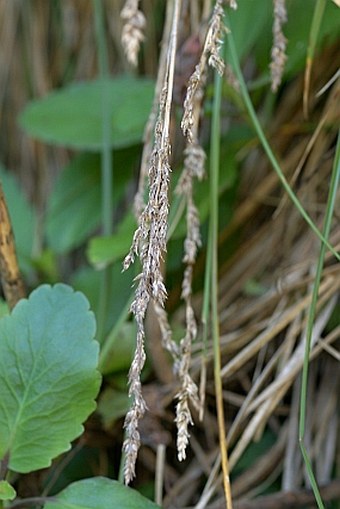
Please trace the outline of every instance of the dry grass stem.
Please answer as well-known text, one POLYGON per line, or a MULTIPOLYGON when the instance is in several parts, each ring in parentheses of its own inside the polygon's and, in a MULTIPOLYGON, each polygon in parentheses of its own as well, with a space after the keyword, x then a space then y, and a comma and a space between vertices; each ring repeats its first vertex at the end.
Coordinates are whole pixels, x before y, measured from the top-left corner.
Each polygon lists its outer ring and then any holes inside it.
POLYGON ((138 189, 134 201, 134 212, 138 223, 145 207, 145 190, 152 151, 153 134, 157 117, 162 86, 165 80, 166 66, 168 47, 172 24, 173 12, 173 6, 172 2, 168 2, 162 41, 161 50, 158 67, 154 98, 152 108, 144 130, 143 139, 143 150, 139 176, 138 189))
POLYGON ((139 0, 126 0, 125 4, 121 12, 121 17, 123 21, 122 38, 122 43, 127 59, 133 66, 137 66, 138 60, 138 54, 141 42, 144 40, 145 17, 141 10, 139 10, 139 0))
POLYGON ((140 444, 140 435, 138 431, 138 422, 145 413, 146 407, 141 388, 140 376, 145 360, 144 343, 145 335, 144 322, 146 311, 151 298, 160 307, 164 307, 167 294, 161 268, 162 257, 166 250, 167 225, 169 204, 168 199, 168 190, 170 174, 170 165, 169 161, 171 149, 170 142, 170 118, 174 79, 174 72, 178 25, 181 2, 176 0, 173 15, 172 26, 168 49, 165 75, 161 93, 158 118, 155 127, 155 138, 149 171, 149 198, 140 218, 139 225, 135 233, 130 251, 124 261, 124 271, 134 262, 135 256, 139 256, 142 266, 142 272, 137 278, 138 283, 131 309, 136 321, 137 329, 136 350, 129 374, 129 395, 134 399, 125 419, 126 439, 123 446, 125 454, 125 465, 124 472, 125 482, 129 484, 135 475, 135 465, 140 444))
POLYGON ((285 0, 273 0, 274 2, 273 44, 271 55, 271 62, 270 66, 271 74, 271 81, 272 83, 271 88, 273 92, 276 92, 281 82, 285 64, 287 59, 286 52, 286 48, 287 40, 283 33, 282 28, 283 24, 287 22, 287 13, 285 4, 285 0))
POLYGON ((194 143, 195 139, 192 129, 196 122, 194 115, 196 101, 200 101, 202 95, 206 77, 207 63, 216 69, 222 75, 224 72, 224 63, 220 55, 223 34, 226 29, 223 23, 223 18, 224 14, 222 4, 222 0, 217 0, 215 4, 212 16, 210 20, 201 56, 199 62, 196 66, 194 71, 189 80, 186 95, 184 102, 184 111, 181 126, 183 133, 187 138, 189 143, 194 143))

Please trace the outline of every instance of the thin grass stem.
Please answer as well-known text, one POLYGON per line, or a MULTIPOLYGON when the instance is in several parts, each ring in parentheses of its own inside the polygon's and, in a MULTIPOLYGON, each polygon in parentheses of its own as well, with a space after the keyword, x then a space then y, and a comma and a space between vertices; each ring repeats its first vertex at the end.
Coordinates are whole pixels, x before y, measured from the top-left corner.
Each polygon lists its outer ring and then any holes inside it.
POLYGON ((232 503, 227 449, 222 388, 221 365, 220 336, 219 325, 218 302, 218 232, 219 224, 218 215, 219 211, 218 202, 219 171, 220 161, 220 115, 222 91, 222 77, 215 70, 214 93, 211 134, 210 175, 210 223, 211 235, 209 235, 209 244, 208 248, 211 264, 210 268, 211 274, 211 298, 212 330, 214 354, 214 373, 217 413, 223 480, 224 489, 227 509, 232 509, 232 503))
POLYGON ((206 373, 207 352, 208 346, 208 334, 210 322, 211 285, 212 248, 212 229, 209 228, 208 236, 207 251, 205 266, 204 285, 203 296, 202 313, 201 318, 203 326, 202 340, 201 367, 200 393, 201 409, 199 419, 203 420, 205 397, 206 373))
MULTIPOLYGON (((241 70, 236 50, 232 29, 228 31, 227 35, 229 42, 229 46, 231 59, 234 71, 238 79, 243 100, 256 132, 271 164, 289 197, 299 212, 311 229, 318 237, 323 242, 336 258, 336 259, 340 261, 340 256, 324 237, 313 221, 305 210, 294 192, 290 186, 272 150, 268 142, 258 119, 249 95, 241 70)), ((230 18, 228 18, 229 26, 230 24, 230 18)))
MULTIPOLYGON (((304 442, 306 419, 307 392, 309 365, 312 335, 314 322, 315 320, 318 295, 322 274, 326 250, 326 246, 322 241, 317 263, 316 273, 313 287, 312 298, 307 321, 306 342, 304 357, 300 398, 299 438, 300 447, 305 463, 311 484, 319 509, 323 509, 324 507, 316 480, 313 472, 311 463, 304 442)), ((323 229, 322 233, 326 239, 329 237, 334 209, 336 196, 340 175, 340 133, 339 133, 336 152, 332 174, 323 229)))
MULTIPOLYGON (((104 235, 110 235, 112 231, 113 203, 112 188, 112 162, 111 139, 111 128, 109 102, 109 74, 108 57, 105 36, 105 30, 103 4, 101 0, 93 0, 95 21, 95 34, 96 38, 99 69, 99 74, 102 85, 101 108, 102 106, 102 136, 101 159, 101 187, 102 209, 102 231, 104 235)), ((98 324, 97 336, 99 341, 102 342, 105 334, 105 326, 108 310, 110 291, 111 269, 108 267, 102 270, 97 322, 98 324)))
POLYGON ((308 116, 308 103, 312 65, 314 57, 316 45, 319 34, 321 23, 323 17, 324 11, 326 4, 326 0, 317 0, 315 4, 314 12, 309 36, 309 41, 307 50, 306 65, 304 79, 303 104, 303 108, 304 114, 307 119, 308 116))

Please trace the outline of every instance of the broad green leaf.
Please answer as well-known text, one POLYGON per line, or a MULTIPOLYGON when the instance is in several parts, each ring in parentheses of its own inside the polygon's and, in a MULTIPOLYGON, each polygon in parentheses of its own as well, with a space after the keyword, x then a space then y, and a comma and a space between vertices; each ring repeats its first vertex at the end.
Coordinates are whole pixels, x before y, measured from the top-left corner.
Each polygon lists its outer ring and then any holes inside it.
POLYGON ((101 217, 100 162, 100 157, 94 154, 81 154, 72 160, 70 164, 60 174, 49 199, 46 220, 46 234, 49 247, 57 253, 64 253, 80 245, 94 229, 99 226, 101 217))
POLYGON ((31 257, 35 230, 36 216, 33 208, 28 201, 18 184, 14 176, 7 171, 0 165, 0 178, 3 188, 15 238, 16 247, 20 268, 27 274, 31 268, 29 261, 31 257))
POLYGON ((0 384, 1 388, 0 411, 0 458, 9 453, 9 469, 23 473, 49 466, 53 458, 70 448, 70 442, 80 435, 83 430, 82 424, 95 407, 94 399, 98 392, 100 384, 100 376, 96 368, 98 360, 98 343, 94 341, 95 327, 94 315, 89 309, 89 304, 84 295, 63 284, 52 286, 42 285, 32 292, 29 298, 19 301, 10 315, 0 319, 0 384))
POLYGON ((43 509, 156 509, 160 507, 148 499, 144 498, 140 493, 116 481, 101 477, 97 477, 76 482, 71 484, 64 490, 56 496, 56 500, 46 503, 43 509))
POLYGON ((133 237, 133 233, 136 228, 136 220, 132 213, 129 213, 123 220, 113 235, 106 237, 103 236, 99 237, 95 237, 90 240, 87 252, 87 256, 90 263, 99 269, 105 268, 109 264, 119 260, 122 260, 129 251, 133 237))
POLYGON ((16 492, 14 488, 6 481, 1 479, 0 484, 0 501, 11 500, 13 500, 16 496, 16 492))
MULTIPOLYGON (((134 273, 132 269, 122 274, 122 265, 120 261, 110 267, 111 280, 110 281, 110 298, 108 304, 109 313, 107 319, 107 323, 105 329, 109 331, 122 312, 131 294, 131 288, 133 283, 134 273)), ((89 300, 91 305, 91 309, 96 313, 98 312, 99 298, 100 294, 101 272, 95 271, 90 267, 83 267, 73 273, 71 280, 71 284, 78 290, 83 292, 89 300)))
POLYGON ((101 394, 98 404, 97 412, 101 417, 103 424, 104 428, 110 429, 116 420, 126 415, 131 403, 127 391, 123 392, 112 388, 108 386, 101 394))
MULTIPOLYGON (((46 230, 49 247, 57 253, 65 253, 72 249, 81 245, 94 230, 100 226, 101 218, 101 179, 100 158, 97 154, 84 153, 75 157, 59 176, 49 199, 46 220, 46 230)), ((125 191, 127 183, 131 177, 138 153, 137 146, 113 152, 113 203, 116 210, 125 191)))
POLYGON ((150 80, 128 76, 122 76, 105 82, 99 80, 75 84, 50 94, 45 98, 30 102, 20 117, 20 122, 23 128, 32 136, 52 144, 67 146, 72 148, 99 151, 102 144, 102 103, 101 99, 104 85, 108 87, 108 93, 109 101, 107 105, 111 114, 111 148, 121 148, 141 142, 144 128, 150 111, 154 90, 154 82, 150 80))
POLYGON ((131 364, 135 347, 135 335, 136 337, 135 324, 132 322, 125 322, 121 327, 117 335, 113 330, 105 340, 111 344, 109 352, 105 357, 105 361, 100 366, 102 374, 110 374, 120 372, 125 370, 127 372, 131 364), (114 335, 111 339, 112 333, 114 335))

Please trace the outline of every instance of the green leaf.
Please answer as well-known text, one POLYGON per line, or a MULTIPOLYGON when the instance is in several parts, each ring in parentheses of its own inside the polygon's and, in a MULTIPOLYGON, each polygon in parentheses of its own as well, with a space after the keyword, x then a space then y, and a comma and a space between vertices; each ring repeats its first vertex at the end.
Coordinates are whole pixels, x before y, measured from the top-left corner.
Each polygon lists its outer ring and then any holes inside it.
POLYGON ((0 500, 4 501, 5 500, 13 500, 16 496, 16 492, 14 488, 6 481, 1 479, 0 484, 0 500))
POLYGON ((102 105, 101 98, 104 86, 108 86, 108 95, 110 100, 107 106, 110 110, 112 122, 111 127, 111 148, 121 148, 141 142, 145 123, 146 123, 151 107, 154 90, 154 82, 150 80, 128 76, 122 76, 104 82, 100 80, 84 83, 75 84, 50 94, 45 98, 31 102, 20 116, 20 124, 32 136, 48 143, 86 150, 99 151, 102 144, 102 105))
MULTIPOLYGON (((133 282, 134 274, 133 269, 122 274, 122 266, 121 262, 117 262, 110 267, 110 272, 111 276, 110 281, 110 298, 108 304, 109 312, 105 329, 108 331, 119 317, 127 302, 131 294, 131 287, 133 282)), ((82 291, 89 299, 93 311, 97 314, 99 307, 100 289, 101 275, 100 271, 95 271, 90 267, 82 267, 72 274, 71 283, 76 289, 82 291)))
MULTIPOLYGON (((51 249, 57 253, 64 253, 81 245, 95 229, 100 226, 101 218, 101 177, 100 158, 98 154, 84 153, 75 157, 68 166, 64 168, 57 181, 51 194, 48 204, 46 223, 46 230, 48 243, 51 249)), ((113 204, 116 209, 126 189, 127 183, 131 177, 138 153, 137 146, 113 152, 113 204)))
POLYGON ((105 236, 95 237, 90 240, 87 255, 89 262, 99 270, 116 261, 122 260, 129 251, 132 241, 133 233, 136 228, 136 220, 133 214, 129 213, 123 220, 113 235, 104 237, 105 236))
POLYGON ((116 481, 101 477, 97 477, 76 482, 71 484, 64 490, 56 496, 56 500, 45 504, 44 509, 133 509, 155 509, 160 507, 144 497, 138 492, 116 481))
POLYGON ((48 202, 46 222, 46 234, 49 247, 57 253, 64 253, 80 245, 94 229, 99 226, 101 217, 100 160, 99 156, 95 154, 81 154, 72 160, 59 176, 48 202))
POLYGON ((102 375, 110 374, 128 370, 131 364, 135 347, 135 335, 136 337, 135 324, 132 322, 125 322, 121 327, 118 334, 116 334, 115 330, 111 331, 111 332, 106 340, 110 343, 110 351, 105 357, 105 361, 100 367, 102 375), (113 337, 111 338, 112 333, 113 337))
POLYGON ((97 411, 101 417, 103 424, 104 428, 108 429, 112 428, 113 424, 120 418, 126 415, 131 403, 127 391, 123 392, 112 388, 108 386, 101 394, 98 404, 97 411))
POLYGON ((70 448, 70 442, 80 435, 83 431, 82 423, 95 408, 94 399, 98 392, 100 384, 100 376, 96 368, 98 360, 98 343, 93 340, 95 332, 95 320, 85 296, 64 284, 58 284, 52 287, 48 285, 41 286, 31 293, 29 299, 22 299, 14 308, 11 315, 0 319, 0 383, 1 389, 0 412, 0 458, 9 453, 9 469, 23 473, 49 466, 53 458, 70 448))
POLYGON ((0 165, 0 178, 3 188, 15 238, 16 247, 20 268, 27 274, 31 269, 30 260, 32 253, 34 235, 35 231, 36 217, 33 207, 29 203, 14 177, 0 165))

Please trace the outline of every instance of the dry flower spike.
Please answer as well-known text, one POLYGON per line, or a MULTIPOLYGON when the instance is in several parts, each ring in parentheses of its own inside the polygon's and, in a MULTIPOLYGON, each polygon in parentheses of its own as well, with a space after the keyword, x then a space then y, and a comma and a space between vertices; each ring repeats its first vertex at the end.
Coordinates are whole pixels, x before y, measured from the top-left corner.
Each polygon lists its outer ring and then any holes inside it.
POLYGON ((135 465, 140 442, 138 423, 145 413, 146 405, 142 394, 140 377, 145 361, 144 341, 145 337, 144 321, 146 312, 150 299, 163 309, 167 295, 161 268, 162 257, 166 250, 167 223, 169 206, 168 197, 169 178, 171 169, 169 161, 171 149, 169 136, 171 107, 173 91, 175 58, 177 43, 177 30, 181 4, 180 0, 176 0, 172 17, 172 26, 168 49, 165 75, 160 97, 158 118, 155 126, 154 147, 151 158, 149 172, 149 194, 148 201, 141 215, 138 228, 135 233, 130 251, 124 261, 124 269, 127 269, 134 260, 135 256, 139 256, 142 266, 142 271, 137 279, 138 283, 131 309, 137 324, 137 342, 134 357, 129 374, 129 394, 133 401, 125 420, 126 438, 123 447, 125 454, 125 461, 124 474, 126 484, 130 483, 135 475, 135 465))
POLYGON ((138 9, 139 0, 127 0, 121 12, 121 17, 124 22, 122 32, 122 43, 127 59, 133 66, 137 66, 138 58, 138 54, 141 42, 144 40, 144 30, 146 21, 143 13, 138 9))
POLYGON ((271 55, 272 58, 270 66, 271 74, 271 81, 272 83, 271 88, 273 92, 276 92, 281 82, 285 64, 287 59, 286 52, 286 48, 287 40, 283 33, 282 28, 283 24, 287 22, 287 13, 285 4, 285 0, 274 0, 274 12, 273 35, 273 45, 271 55))

